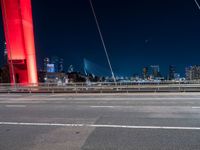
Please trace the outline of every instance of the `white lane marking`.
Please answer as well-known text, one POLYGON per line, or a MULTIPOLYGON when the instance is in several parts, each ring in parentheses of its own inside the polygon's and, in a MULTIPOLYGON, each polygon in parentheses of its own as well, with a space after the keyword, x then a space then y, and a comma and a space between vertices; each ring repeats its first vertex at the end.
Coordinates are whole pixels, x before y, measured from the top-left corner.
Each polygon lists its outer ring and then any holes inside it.
MULTIPOLYGON (((27 100, 36 101, 101 101, 99 100, 104 101, 126 101, 124 100, 131 101, 143 101, 148 100, 152 101, 153 100, 157 101, 166 100, 164 101, 179 100, 184 101, 191 100, 200 101, 200 97, 198 98, 189 98, 173 97, 174 98, 170 97, 160 97, 162 98, 157 97, 153 98, 155 97, 146 98, 134 97, 115 98, 116 97, 111 98, 107 97, 101 98, 75 98, 75 97, 71 99, 72 98, 65 97, 67 98, 45 98, 39 99, 39 97, 37 98, 19 98, 15 99, 11 98, 8 100, 6 101, 29 101, 27 100)), ((1 99, 0 97, 0 100, 4 100, 6 99, 1 99)))
POLYGON ((138 126, 122 125, 111 125, 95 124, 97 125, 93 124, 68 124, 52 123, 31 123, 15 122, 0 122, 0 125, 11 125, 28 126, 52 126, 69 127, 88 127, 105 128, 118 128, 135 129, 154 129, 171 130, 200 130, 200 127, 178 127, 162 126, 138 126))
POLYGON ((88 107, 95 108, 114 108, 116 106, 90 106, 88 107))
POLYGON ((200 107, 192 107, 192 109, 200 109, 200 107))
POLYGON ((136 106, 134 106, 88 106, 91 108, 132 108, 136 106))
MULTIPOLYGON (((131 97, 117 98, 113 97, 113 98, 108 97, 104 97, 102 98, 77 98, 69 99, 69 100, 74 101, 80 100, 91 101, 99 100, 106 101, 123 101, 121 100, 125 101, 123 100, 133 101, 148 100, 159 100, 157 101, 162 100, 200 100, 200 96, 199 98, 189 98, 173 97, 159 97, 161 98, 157 97, 142 98, 140 97, 131 97)), ((64 100, 68 100, 66 97, 66 99, 64 100)))
POLYGON ((25 108, 27 106, 25 105, 5 105, 5 107, 12 108, 25 108))

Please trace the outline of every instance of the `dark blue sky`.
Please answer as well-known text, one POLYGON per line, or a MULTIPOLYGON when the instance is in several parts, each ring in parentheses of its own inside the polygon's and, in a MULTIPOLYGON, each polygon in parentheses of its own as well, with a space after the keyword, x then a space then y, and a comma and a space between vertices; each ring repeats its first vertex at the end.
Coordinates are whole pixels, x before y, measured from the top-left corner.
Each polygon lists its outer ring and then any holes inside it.
MULTIPOLYGON (((93 2, 102 31, 114 71, 122 75, 131 75, 134 73, 141 73, 142 67, 154 64, 159 64, 163 73, 166 74, 168 70, 168 65, 173 64, 177 66, 179 72, 184 73, 184 67, 189 65, 200 64, 200 11, 193 0, 119 0, 93 0, 93 2)), ((32 0, 33 6, 33 15, 35 27, 35 36, 38 64, 40 68, 44 57, 58 56, 64 58, 65 62, 65 68, 72 64, 76 70, 80 70, 83 65, 83 59, 85 58, 105 68, 109 68, 106 59, 96 26, 88 0, 32 0)), ((2 23, 0 23, 0 45, 2 50, 3 34, 2 23)))

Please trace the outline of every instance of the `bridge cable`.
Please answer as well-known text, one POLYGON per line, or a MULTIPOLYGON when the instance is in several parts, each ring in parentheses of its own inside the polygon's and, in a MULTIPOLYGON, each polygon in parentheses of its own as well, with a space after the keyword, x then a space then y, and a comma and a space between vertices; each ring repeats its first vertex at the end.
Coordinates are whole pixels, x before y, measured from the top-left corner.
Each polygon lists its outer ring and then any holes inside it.
POLYGON ((194 0, 199 10, 200 10, 200 4, 196 1, 198 0, 194 0))
POLYGON ((103 46, 106 56, 109 66, 111 71, 112 77, 115 83, 116 83, 116 79, 114 74, 110 60, 107 50, 104 39, 102 34, 98 20, 96 15, 92 1, 93 0, 89 0, 90 4, 93 14, 95 20, 98 30, 101 40, 103 46))

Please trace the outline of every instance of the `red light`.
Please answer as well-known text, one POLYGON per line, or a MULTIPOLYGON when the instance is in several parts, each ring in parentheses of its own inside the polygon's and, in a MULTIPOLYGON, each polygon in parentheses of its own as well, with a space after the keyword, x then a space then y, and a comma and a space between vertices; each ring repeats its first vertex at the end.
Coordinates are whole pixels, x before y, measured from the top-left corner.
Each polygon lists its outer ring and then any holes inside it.
POLYGON ((13 84, 14 80, 13 76, 15 77, 15 81, 18 83, 29 84, 36 84, 38 83, 37 72, 36 63, 35 48, 34 39, 33 26, 32 15, 31 0, 1 0, 2 13, 3 15, 4 29, 7 45, 8 55, 8 59, 10 63, 10 67, 11 81, 13 84), (17 62, 22 62, 20 63, 15 63, 17 62))

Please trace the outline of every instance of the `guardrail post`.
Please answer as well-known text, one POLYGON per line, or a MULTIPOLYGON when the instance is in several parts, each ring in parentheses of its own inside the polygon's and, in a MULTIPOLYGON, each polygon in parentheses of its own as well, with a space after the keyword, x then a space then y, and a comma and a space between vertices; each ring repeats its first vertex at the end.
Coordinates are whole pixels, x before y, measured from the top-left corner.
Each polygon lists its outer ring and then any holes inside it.
POLYGON ((140 83, 138 83, 138 90, 140 91, 141 90, 140 83))
POLYGON ((29 87, 28 90, 29 88, 29 93, 31 93, 31 86, 29 86, 29 87))
POLYGON ((77 94, 77 86, 75 82, 75 91, 77 94))
POLYGON ((48 91, 50 91, 49 87, 49 83, 47 84, 48 88, 48 91))

